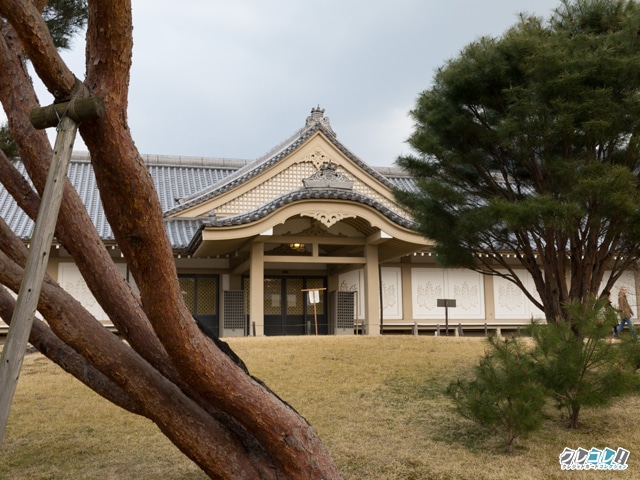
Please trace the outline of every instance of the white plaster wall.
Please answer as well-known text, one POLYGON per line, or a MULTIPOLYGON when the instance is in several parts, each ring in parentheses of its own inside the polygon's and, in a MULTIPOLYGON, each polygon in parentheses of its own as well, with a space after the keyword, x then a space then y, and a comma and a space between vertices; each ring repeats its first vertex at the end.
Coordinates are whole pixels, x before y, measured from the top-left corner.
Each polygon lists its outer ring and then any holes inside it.
MULTIPOLYGON (((109 319, 92 294, 86 284, 75 263, 60 263, 58 267, 58 282, 62 288, 72 295, 78 301, 98 320, 102 322, 109 323, 109 319)), ((117 263, 117 267, 125 278, 127 271, 125 263, 117 263)))
POLYGON ((476 272, 461 269, 415 268, 411 270, 412 282, 412 292, 413 314, 415 319, 437 320, 445 318, 445 308, 437 306, 437 299, 456 299, 456 307, 448 310, 449 319, 481 320, 485 319, 484 286, 482 275, 476 272))
POLYGON ((358 269, 339 275, 339 284, 338 291, 356 291, 356 319, 360 320, 364 320, 364 299, 362 293, 364 290, 364 269, 358 269))
MULTIPOLYGON (((544 319, 544 312, 536 307, 525 295, 522 291, 511 282, 500 277, 493 277, 494 287, 494 294, 495 316, 496 320, 519 320, 544 319)), ((614 305, 617 305, 617 299, 619 290, 622 286, 626 286, 628 290, 627 297, 636 317, 638 316, 637 300, 635 284, 635 280, 633 272, 629 271, 624 273, 612 289, 612 300, 614 305)), ((518 272, 519 277, 528 290, 533 294, 536 299, 540 298, 537 292, 531 276, 527 271, 518 272)), ((609 277, 610 272, 605 273, 605 279, 609 277)))
MULTIPOLYGON (((493 276, 494 290, 495 319, 499 320, 520 320, 545 319, 544 312, 535 306, 515 284, 501 277, 493 276)), ((531 292, 536 299, 540 298, 537 292, 532 278, 528 271, 523 270, 522 272, 518 272, 518 276, 529 292, 531 292)), ((507 273, 505 270, 501 273, 507 273)))
POLYGON ((403 318, 402 299, 402 283, 401 268, 397 267, 385 267, 381 269, 383 313, 383 319, 398 320, 403 318))

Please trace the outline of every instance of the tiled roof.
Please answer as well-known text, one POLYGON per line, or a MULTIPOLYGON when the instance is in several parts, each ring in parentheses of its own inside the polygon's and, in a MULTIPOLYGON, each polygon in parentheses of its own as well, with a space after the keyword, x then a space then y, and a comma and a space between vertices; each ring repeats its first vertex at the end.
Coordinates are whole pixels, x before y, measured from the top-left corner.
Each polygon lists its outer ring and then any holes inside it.
MULTIPOLYGON (((242 160, 214 159, 199 159, 179 157, 144 156, 147 163, 157 191, 164 212, 177 205, 176 198, 191 194, 213 183, 217 183, 246 163, 242 160)), ((86 154, 74 154, 69 167, 68 178, 77 191, 87 210, 101 238, 106 242, 114 242, 114 235, 105 217, 92 167, 86 154)), ((19 207, 0 183, 0 215, 14 232, 22 239, 30 239, 35 224, 19 207)), ((201 222, 195 220, 185 221, 167 221, 167 231, 172 245, 177 249, 181 249, 188 245, 201 222)), ((21 161, 14 159, 13 163, 23 176, 27 178, 24 166, 21 161)))
MULTIPOLYGON (((214 197, 252 178, 287 156, 317 131, 321 131, 341 152, 374 178, 391 188, 415 191, 415 181, 401 170, 394 168, 374 169, 358 158, 338 141, 326 118, 322 116, 323 110, 314 109, 305 126, 279 145, 254 162, 243 160, 147 155, 143 156, 157 190, 162 209, 166 216, 180 211, 214 197)), ((369 205, 400 225, 410 227, 412 223, 410 219, 403 218, 374 200, 354 192, 334 191, 305 191, 301 189, 270 201, 256 210, 227 218, 188 219, 180 218, 166 219, 165 223, 170 242, 176 251, 185 251, 193 240, 194 236, 204 225, 241 224, 256 219, 272 209, 300 198, 340 198, 369 205)), ((113 233, 104 215, 93 170, 87 153, 74 153, 69 169, 68 177, 78 192, 101 238, 106 242, 114 241, 113 233)), ((34 225, 0 183, 0 215, 21 239, 30 239, 34 225)), ((14 166, 27 178, 22 162, 14 159, 14 166)))
POLYGON ((399 215, 387 208, 379 202, 371 198, 350 190, 335 188, 327 188, 325 189, 302 189, 288 193, 272 200, 256 209, 239 215, 224 217, 210 217, 205 220, 205 225, 210 226, 225 226, 240 225, 253 222, 269 214, 290 203, 302 200, 315 199, 332 199, 343 200, 365 204, 379 211, 384 215, 397 224, 410 229, 414 226, 414 222, 399 215))
MULTIPOLYGON (((193 158, 184 157, 144 156, 158 193, 163 211, 168 212, 180 207, 177 199, 193 196, 200 201, 207 196, 217 194, 255 174, 253 168, 264 169, 264 161, 259 166, 241 160, 193 158)), ((68 176, 87 208, 89 214, 101 238, 107 242, 114 241, 114 237, 103 211, 93 170, 86 154, 75 154, 70 165, 68 176)), ((32 233, 34 224, 18 206, 1 184, 0 187, 0 215, 14 232, 22 239, 29 239, 32 233)), ((196 232, 202 227, 204 220, 198 219, 167 219, 166 226, 171 244, 177 251, 186 249, 196 232)), ((403 189, 414 189, 414 181, 396 169, 381 169, 376 174, 395 187, 403 189)), ((257 212, 249 212, 238 217, 233 221, 245 223, 247 218, 255 216, 257 212)), ((26 179, 26 174, 22 161, 14 160, 14 164, 26 179)), ((390 214, 393 220, 402 225, 407 224, 408 220, 390 214)), ((288 203, 291 199, 276 199, 269 205, 275 205, 282 202, 288 203)), ((285 147, 279 154, 285 154, 289 151, 285 147)), ((367 199, 350 199, 367 203, 367 199)))
POLYGON ((192 195, 221 181, 249 162, 245 160, 238 160, 213 158, 144 155, 143 159, 148 166, 161 202, 163 213, 178 205, 178 199, 192 195))
POLYGON ((173 249, 180 252, 187 251, 195 235, 202 227, 204 223, 202 219, 190 219, 176 218, 165 221, 165 227, 173 249))
POLYGON ((390 168, 387 167, 383 168, 376 168, 377 172, 382 175, 393 184, 394 188, 407 191, 414 192, 418 191, 414 178, 410 176, 405 172, 398 168, 390 168))
POLYGON ((382 169, 394 173, 388 177, 371 167, 356 156, 335 138, 335 134, 329 125, 321 121, 312 122, 308 121, 307 126, 297 131, 293 135, 253 163, 249 164, 233 173, 217 184, 211 184, 208 188, 201 190, 190 196, 181 197, 179 204, 169 210, 165 211, 166 215, 171 215, 187 209, 219 195, 235 187, 248 181, 289 155, 316 132, 321 131, 330 139, 334 146, 370 175, 388 187, 405 189, 412 184, 407 176, 398 169, 382 169))

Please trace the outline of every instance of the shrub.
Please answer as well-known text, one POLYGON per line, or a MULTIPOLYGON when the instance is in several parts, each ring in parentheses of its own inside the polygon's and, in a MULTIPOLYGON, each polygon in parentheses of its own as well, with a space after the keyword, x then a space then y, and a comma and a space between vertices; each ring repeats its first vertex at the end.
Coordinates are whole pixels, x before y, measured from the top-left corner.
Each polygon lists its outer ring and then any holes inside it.
POLYGON ((544 387, 533 374, 534 363, 521 338, 505 339, 492 337, 488 339, 489 348, 474 371, 475 378, 469 381, 459 380, 450 384, 448 390, 459 412, 464 416, 486 427, 503 436, 507 452, 511 452, 516 438, 539 428, 543 423, 544 387))
POLYGON ((535 341, 532 357, 535 363, 534 376, 548 388, 556 402, 558 408, 566 411, 571 429, 577 428, 580 410, 584 406, 602 406, 608 404, 612 399, 629 391, 634 381, 630 364, 623 355, 619 343, 610 341, 611 324, 615 322, 615 311, 606 307, 606 299, 591 299, 583 303, 576 302, 565 306, 568 320, 546 325, 534 324, 528 329, 535 341))

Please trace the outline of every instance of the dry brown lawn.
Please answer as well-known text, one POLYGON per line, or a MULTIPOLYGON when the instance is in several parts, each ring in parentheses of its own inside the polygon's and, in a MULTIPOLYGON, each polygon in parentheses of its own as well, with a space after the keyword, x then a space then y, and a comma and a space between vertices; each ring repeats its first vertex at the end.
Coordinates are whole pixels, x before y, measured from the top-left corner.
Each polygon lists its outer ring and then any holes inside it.
MULTIPOLYGON (((500 438, 486 433, 459 416, 451 406, 445 392, 450 381, 466 375, 485 349, 481 338, 388 336, 380 337, 281 337, 228 339, 252 372, 308 419, 322 437, 347 480, 514 479, 640 479, 640 430, 637 426, 640 397, 627 397, 604 409, 583 410, 581 430, 569 431, 559 412, 549 406, 549 418, 540 431, 520 440, 514 454, 504 454, 500 438), (558 457, 564 448, 625 448, 631 451, 627 472, 561 472, 558 457)), ((130 415, 100 398, 39 354, 27 355, 0 453, 0 478, 13 480, 112 479, 205 479, 205 475, 164 438, 149 420, 130 415)))

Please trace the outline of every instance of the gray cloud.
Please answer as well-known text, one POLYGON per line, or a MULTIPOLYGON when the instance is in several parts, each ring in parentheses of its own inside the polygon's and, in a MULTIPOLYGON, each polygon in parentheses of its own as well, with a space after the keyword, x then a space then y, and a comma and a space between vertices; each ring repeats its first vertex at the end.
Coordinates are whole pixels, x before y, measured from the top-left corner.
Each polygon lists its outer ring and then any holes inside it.
MULTIPOLYGON (((134 1, 134 54, 130 88, 129 123, 140 152, 153 154, 256 159, 303 125, 311 108, 319 105, 324 108, 340 141, 372 166, 392 166, 398 155, 410 152, 405 142, 413 129, 408 114, 420 92, 430 87, 435 70, 469 43, 484 35, 498 36, 515 23, 522 11, 547 18, 560 2, 549 0, 391 0, 326 0, 322 2, 298 0, 232 0, 134 1)), ((84 46, 79 38, 73 51, 63 54, 76 74, 82 79, 84 46)), ((49 103, 44 94, 41 103, 49 103)))

